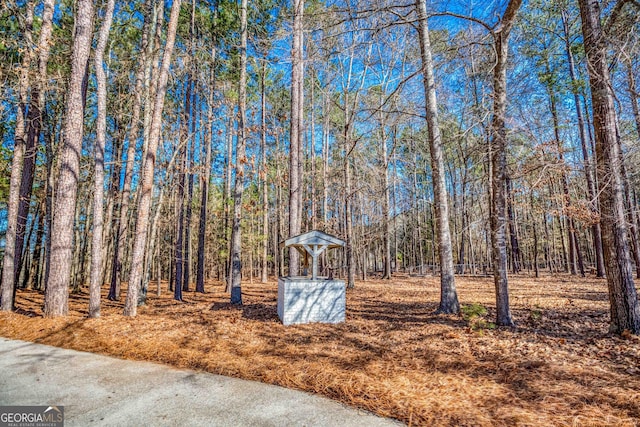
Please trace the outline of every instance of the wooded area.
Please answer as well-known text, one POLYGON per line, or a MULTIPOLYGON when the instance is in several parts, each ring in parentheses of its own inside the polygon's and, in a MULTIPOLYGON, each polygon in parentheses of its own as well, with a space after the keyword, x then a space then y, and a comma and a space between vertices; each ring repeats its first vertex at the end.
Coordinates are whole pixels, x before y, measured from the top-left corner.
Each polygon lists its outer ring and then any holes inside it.
POLYGON ((2 144, 0 187, 5 231, 0 306, 5 311, 14 310, 18 287, 44 292, 44 316, 67 316, 69 293, 89 289, 88 316, 100 317, 101 289, 109 287, 108 300, 124 301, 124 315, 135 316, 150 292, 170 292, 181 302, 186 291, 209 292, 210 282, 224 281, 232 304, 243 304, 242 284, 301 272, 295 250, 284 252, 279 243, 302 232, 319 229, 345 240, 345 248, 321 259, 320 274, 345 277, 348 289, 375 276, 391 281, 399 275, 440 276, 439 314, 460 313, 456 276, 493 275, 495 287, 495 324, 514 326, 509 299, 509 275, 569 273, 578 281, 589 274, 608 280, 611 333, 640 335, 640 308, 633 276, 640 278, 639 160, 640 132, 640 3, 635 0, 486 1, 472 6, 465 2, 360 0, 338 2, 193 0, 93 1, 9 0, 0 5, 0 137, 2 144))

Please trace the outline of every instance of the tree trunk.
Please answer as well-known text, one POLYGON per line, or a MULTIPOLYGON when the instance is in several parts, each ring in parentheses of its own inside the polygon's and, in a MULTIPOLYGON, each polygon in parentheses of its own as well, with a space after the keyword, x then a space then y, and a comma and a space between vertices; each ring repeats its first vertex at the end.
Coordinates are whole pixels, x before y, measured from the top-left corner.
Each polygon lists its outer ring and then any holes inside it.
POLYGON ((603 234, 603 245, 609 293, 611 320, 610 332, 620 334, 627 330, 635 334, 640 334, 640 308, 632 272, 624 205, 619 146, 617 139, 616 124, 617 120, 606 55, 607 46, 600 22, 600 8, 597 0, 579 0, 585 48, 590 82, 596 145, 597 167, 597 174, 601 187, 601 223, 603 234))
POLYGON ((194 114, 194 109, 195 99, 193 99, 189 110, 190 119, 193 123, 192 128, 191 135, 186 151, 187 156, 186 167, 185 185, 187 186, 186 190, 185 205, 184 245, 183 268, 183 291, 189 291, 190 279, 191 235, 192 205, 194 178, 192 172, 194 152, 195 142, 195 124, 196 118, 194 114))
MULTIPOLYGON (((53 209, 54 197, 54 167, 55 169, 53 139, 49 128, 45 126, 44 138, 45 142, 46 170, 45 206, 45 226, 46 230, 45 237, 44 264, 44 272, 41 287, 46 288, 50 271, 51 237, 51 230, 53 209)), ((47 118, 46 109, 43 112, 43 123, 47 123, 47 118)))
POLYGON ((43 206, 41 206, 38 218, 38 223, 32 264, 34 272, 31 274, 32 280, 32 287, 37 290, 41 290, 41 280, 43 269, 42 257, 43 247, 42 243, 44 235, 45 215, 45 210, 43 206))
MULTIPOLYGON (((184 237, 184 194, 185 176, 184 172, 185 164, 185 150, 181 140, 178 144, 178 160, 177 185, 175 203, 176 235, 175 247, 174 251, 175 255, 175 262, 174 299, 178 301, 182 301, 183 277, 183 270, 184 264, 183 259, 184 237)), ((183 120, 180 140, 184 138, 185 131, 184 130, 185 124, 183 120)))
POLYGON ((161 255, 160 249, 161 243, 159 236, 159 231, 157 231, 156 234, 157 245, 156 246, 156 267, 157 275, 156 279, 157 281, 156 292, 156 296, 159 297, 161 296, 161 289, 162 269, 162 265, 160 257, 161 255))
MULTIPOLYGON (((550 106, 552 117, 558 161, 561 168, 561 172, 560 176, 563 194, 563 205, 562 209, 566 222, 567 240, 569 244, 569 256, 568 258, 569 270, 572 275, 577 275, 577 256, 576 239, 574 225, 574 221, 571 215, 571 201, 566 170, 566 164, 564 158, 564 148, 560 136, 560 128, 555 95, 552 87, 548 86, 547 90, 550 102, 550 106)), ((547 73, 551 72, 547 62, 547 73)))
POLYGON ((102 273, 101 285, 110 282, 111 270, 109 269, 110 263, 114 259, 113 252, 116 250, 117 238, 115 234, 118 228, 117 218, 118 219, 120 196, 120 183, 122 168, 122 164, 121 160, 123 156, 124 130, 120 128, 120 123, 118 119, 114 117, 114 134, 111 141, 111 166, 109 174, 105 218, 103 223, 107 225, 104 230, 103 239, 105 245, 102 265, 101 269, 102 273))
POLYGON ((182 120, 180 126, 180 134, 176 150, 177 168, 177 184, 175 204, 176 231, 175 254, 175 262, 176 266, 175 275, 174 299, 178 301, 182 301, 182 292, 184 289, 184 281, 185 277, 184 270, 186 266, 185 259, 186 224, 185 217, 185 188, 187 185, 187 161, 190 140, 189 131, 191 104, 191 92, 192 84, 191 77, 188 75, 186 85, 184 109, 182 113, 182 120))
MULTIPOLYGON (((230 208, 231 196, 231 185, 233 161, 233 136, 234 118, 235 114, 234 107, 229 106, 230 112, 227 126, 226 145, 225 171, 224 192, 223 208, 224 212, 223 227, 223 241, 228 242, 228 249, 230 250, 231 244, 231 240, 229 232, 230 208)), ((230 266, 228 265, 229 254, 227 254, 227 260, 225 266, 224 270, 225 291, 230 292, 231 283, 228 274, 230 266)))
MULTIPOLYGON (((628 202, 630 215, 629 230, 632 240, 631 240, 634 253, 634 259, 636 266, 636 278, 640 278, 640 240, 638 223, 637 206, 631 197, 631 193, 629 189, 628 181, 626 172, 624 168, 624 163, 622 163, 622 173, 625 189, 625 198, 628 202)), ((640 109, 638 105, 638 93, 636 89, 635 78, 630 58, 626 62, 629 96, 631 101, 634 118, 638 135, 640 138, 640 109)))
MULTIPOLYGON (((582 254, 581 251, 578 238, 578 233, 574 231, 573 235, 575 240, 574 244, 577 266, 577 271, 580 275, 581 277, 585 277, 585 272, 582 254)), ((574 224, 575 226, 575 221, 574 224)))
POLYGON ((347 272, 347 288, 352 289, 355 285, 355 261, 353 253, 353 229, 352 206, 352 181, 350 159, 350 137, 348 96, 345 92, 345 108, 344 112, 345 122, 343 134, 344 142, 344 163, 343 167, 344 185, 344 190, 345 194, 344 199, 345 235, 345 252, 347 272))
MULTIPOLYGON (((16 281, 20 271, 19 262, 21 258, 24 242, 24 232, 27 222, 32 192, 38 144, 42 128, 43 116, 42 112, 44 108, 47 77, 47 66, 50 53, 50 40, 52 32, 52 22, 55 0, 44 0, 42 20, 38 45, 38 74, 32 89, 27 116, 26 131, 26 143, 20 188, 20 199, 18 210, 15 259, 19 263, 15 265, 16 271, 16 281)), ((24 56, 29 60, 32 54, 28 53, 24 56)), ((28 34, 28 39, 32 38, 28 34)))
POLYGON ((534 212, 535 212, 534 203, 534 198, 532 192, 530 195, 530 217, 533 234, 533 265, 536 279, 540 277, 538 261, 539 255, 539 250, 538 248, 539 244, 539 240, 536 222, 534 212))
POLYGON ((441 274, 440 276, 441 292, 438 313, 449 314, 458 313, 460 309, 455 284, 452 245, 449 223, 449 211, 445 177, 444 156, 442 144, 442 139, 439 127, 438 112, 431 47, 427 18, 426 0, 418 0, 417 9, 419 24, 419 35, 421 51, 423 81, 426 101, 425 105, 431 161, 437 239, 441 274))
MULTIPOLYGON (((327 227, 328 215, 328 190, 329 186, 328 179, 329 157, 329 138, 330 100, 329 96, 325 95, 325 99, 323 99, 323 117, 322 140, 322 185, 323 191, 322 214, 323 227, 327 227)), ((326 257, 326 254, 322 255, 326 257)))
MULTIPOLYGON (((55 5, 55 0, 44 0, 43 7, 42 20, 38 44, 38 74, 32 94, 29 115, 32 117, 28 120, 27 127, 27 132, 28 138, 33 140, 34 147, 37 146, 38 142, 44 123, 44 110, 47 86, 47 67, 50 54, 50 41, 53 29, 52 22, 55 5)), ((37 236, 36 249, 37 253, 33 256, 36 264, 36 273, 34 277, 34 284, 37 288, 42 271, 39 264, 40 258, 40 248, 43 236, 44 218, 47 214, 45 208, 39 219, 40 223, 37 236)), ((49 138, 45 138, 45 143, 47 150, 51 150, 49 138)), ((38 149, 34 149, 33 161, 35 166, 35 157, 38 149)), ((48 179, 44 186, 48 190, 48 179)), ((47 178, 50 173, 50 169, 47 169, 47 178)), ((30 183, 27 187, 31 190, 32 185, 30 183)))
MULTIPOLYGON (((569 21, 564 10, 562 16, 564 32, 565 48, 569 69, 570 78, 572 83, 572 90, 576 112, 582 154, 587 186, 590 208, 592 212, 598 213, 598 206, 596 186, 593 177, 593 171, 587 146, 587 137, 585 133, 585 124, 582 112, 577 79, 575 69, 574 60, 571 48, 569 26, 569 21)), ((604 258, 602 247, 601 227, 599 222, 596 222, 591 225, 591 230, 595 254, 596 273, 597 277, 605 277, 605 272, 604 258)))
POLYGON ((493 273, 496 292, 496 324, 500 326, 514 326, 510 311, 507 270, 505 200, 505 187, 507 172, 506 156, 507 140, 505 122, 507 95, 506 87, 507 77, 508 38, 518 10, 521 4, 521 0, 510 0, 499 27, 494 33, 495 41, 496 62, 494 66, 493 83, 493 115, 491 127, 491 165, 492 169, 491 178, 492 187, 491 218, 491 230, 493 273))
POLYGON ((383 241, 384 261, 383 274, 382 279, 391 280, 391 225, 389 212, 390 206, 390 191, 389 168, 389 156, 386 138, 383 127, 383 137, 381 142, 382 148, 384 173, 383 174, 383 204, 382 208, 383 220, 383 241))
MULTIPOLYGON (((303 85, 304 79, 303 48, 303 22, 304 0, 293 0, 294 17, 293 24, 292 61, 291 92, 291 114, 290 137, 290 155, 289 188, 290 195, 289 204, 289 238, 298 235, 301 229, 303 180, 302 176, 303 164, 302 151, 304 106, 303 85)), ((295 248, 289 248, 289 277, 299 276, 299 254, 295 248)))
POLYGON ((85 286, 86 270, 85 266, 89 243, 89 234, 82 231, 88 230, 93 220, 93 214, 91 209, 87 206, 81 205, 79 202, 75 209, 76 215, 74 223, 78 225, 75 229, 75 259, 72 265, 72 291, 74 294, 80 292, 80 289, 85 286))
MULTIPOLYGON (((5 250, 3 262, 1 291, 0 298, 0 308, 4 311, 11 311, 14 307, 14 295, 16 284, 16 270, 20 261, 16 249, 19 217, 20 191, 25 153, 25 117, 29 79, 29 71, 31 60, 31 49, 26 47, 20 71, 18 94, 18 107, 16 113, 16 120, 13 157, 12 161, 9 192, 7 206, 7 228, 5 240, 5 250)), ((32 42, 33 10, 35 5, 30 1, 27 5, 27 15, 25 19, 24 40, 26 46, 31 46, 32 42)))
MULTIPOLYGON (((274 244, 274 269, 276 276, 283 276, 283 267, 282 254, 283 252, 279 245, 280 242, 283 235, 282 230, 282 219, 285 215, 281 215, 282 204, 282 179, 280 165, 281 162, 276 161, 276 183, 275 187, 276 195, 276 209, 274 233, 273 246, 274 244)), ((275 134, 275 150, 276 156, 279 160, 280 153, 279 132, 276 127, 275 134)))
POLYGON ((628 86, 629 96, 630 97, 633 114, 635 121, 636 131, 640 139, 640 107, 638 103, 640 96, 636 84, 633 66, 630 58, 626 62, 628 86))
POLYGON ((244 166, 247 161, 245 152, 246 148, 247 127, 246 118, 247 62, 247 0, 242 0, 241 7, 241 32, 240 65, 239 95, 238 106, 239 111, 238 136, 236 150, 236 171, 233 200, 234 198, 234 205, 230 257, 229 263, 230 269, 229 273, 231 292, 230 303, 242 305, 241 281, 242 277, 242 231, 241 227, 242 211, 242 199, 244 188, 244 166))
POLYGON ((38 101, 40 89, 38 87, 34 87, 31 93, 31 99, 29 109, 26 117, 27 121, 26 141, 24 155, 24 160, 19 192, 19 202, 16 232, 15 255, 15 279, 17 284, 22 268, 22 262, 25 234, 30 207, 37 153, 37 145, 40 134, 41 125, 40 122, 41 118, 40 109, 38 101))
POLYGON ((89 317, 93 318, 100 317, 100 290, 102 283, 103 251, 103 226, 104 204, 104 163, 106 131, 107 84, 103 61, 104 53, 108 39, 114 12, 115 0, 109 0, 106 6, 104 19, 101 26, 94 57, 97 88, 97 124, 95 148, 94 192, 93 209, 93 229, 90 288, 89 317))
POLYGON ((67 95, 63 143, 60 155, 60 164, 52 223, 50 264, 56 267, 50 270, 45 295, 45 315, 49 317, 66 315, 68 311, 68 292, 72 260, 74 218, 80 169, 80 159, 84 127, 84 111, 83 82, 87 69, 92 38, 94 11, 93 0, 78 0, 75 21, 75 30, 73 50, 71 61, 71 75, 67 95))
POLYGON ((193 79, 194 71, 197 75, 197 66, 194 62, 195 56, 194 40, 195 36, 195 14, 196 0, 192 0, 190 38, 190 47, 191 59, 188 67, 189 71, 188 80, 189 90, 187 96, 190 96, 188 105, 185 117, 189 118, 185 123, 186 129, 189 130, 189 124, 191 124, 190 134, 188 146, 186 149, 187 157, 186 171, 187 191, 185 202, 185 239, 183 263, 183 291, 189 291, 190 286, 191 266, 191 231, 192 209, 194 178, 192 171, 194 162, 196 131, 196 127, 198 116, 195 110, 195 106, 197 101, 197 92, 196 83, 193 79))
MULTIPOLYGON (((146 66, 145 71, 145 105, 150 107, 144 109, 143 128, 143 147, 142 152, 147 154, 151 130, 154 105, 159 86, 160 60, 160 55, 163 51, 160 47, 162 39, 164 16, 164 8, 165 2, 161 0, 147 0, 153 3, 153 37, 150 41, 146 55, 149 62, 146 66)), ((144 165, 144 153, 142 162, 144 165)))
POLYGON ((193 197, 194 177, 191 171, 193 164, 193 145, 192 145, 187 167, 188 168, 187 179, 187 189, 185 201, 186 206, 185 209, 185 235, 184 256, 183 261, 184 265, 183 270, 183 291, 190 291, 191 265, 191 223, 193 214, 192 207, 193 197))
POLYGON ((136 75, 131 125, 128 137, 128 145, 125 166, 125 171, 118 216, 114 250, 108 299, 114 301, 120 299, 122 264, 127 234, 129 227, 129 210, 135 157, 142 103, 143 86, 148 58, 148 35, 151 18, 150 14, 151 2, 148 0, 146 4, 140 51, 141 55, 136 75))
POLYGON ((200 210, 198 241, 198 258, 196 282, 196 292, 205 293, 204 285, 205 277, 204 271, 205 267, 205 241, 207 221, 207 208, 210 178, 213 137, 213 119, 214 109, 215 77, 216 51, 215 45, 212 49, 210 84, 208 103, 209 108, 207 121, 208 131, 208 140, 206 143, 204 164, 202 165, 201 186, 202 190, 200 210))
POLYGON ((263 59, 261 78, 261 167, 262 191, 262 257, 261 282, 265 284, 268 280, 268 223, 269 219, 268 186, 267 151, 267 145, 266 136, 267 132, 266 123, 266 94, 265 79, 267 70, 266 65, 266 58, 263 59))
POLYGON ((182 0, 174 0, 172 7, 161 69, 158 78, 158 89, 155 95, 153 114, 150 128, 148 149, 145 154, 138 199, 136 226, 132 256, 131 269, 124 315, 133 316, 137 315, 138 292, 142 282, 144 258, 144 251, 147 239, 147 227, 150 211, 154 180, 154 174, 156 154, 160 139, 161 133, 162 115, 167 84, 170 64, 174 46, 180 8, 182 0))
POLYGON ((33 235, 35 229, 37 225, 38 216, 38 212, 34 212, 34 217, 30 224, 29 231, 27 234, 27 249, 24 254, 21 264, 22 265, 21 272, 16 278, 16 285, 14 289, 14 301, 15 299, 15 292, 18 287, 23 289, 27 288, 27 284, 29 280, 32 254, 29 249, 30 245, 33 235))
MULTIPOLYGON (((623 195, 623 199, 625 202, 625 210, 627 217, 628 234, 630 238, 631 250, 632 258, 636 266, 637 274, 640 274, 640 239, 638 235, 636 211, 631 193, 629 189, 629 182, 621 145, 618 150, 620 165, 621 179, 623 195)), ((617 141, 620 146, 620 138, 618 133, 617 136, 617 141)))
POLYGON ((506 183, 506 197, 507 211, 509 235, 510 239, 512 271, 515 274, 521 271, 520 258, 520 248, 518 238, 517 236, 516 223, 513 206, 512 186, 510 177, 508 175, 505 177, 506 183))

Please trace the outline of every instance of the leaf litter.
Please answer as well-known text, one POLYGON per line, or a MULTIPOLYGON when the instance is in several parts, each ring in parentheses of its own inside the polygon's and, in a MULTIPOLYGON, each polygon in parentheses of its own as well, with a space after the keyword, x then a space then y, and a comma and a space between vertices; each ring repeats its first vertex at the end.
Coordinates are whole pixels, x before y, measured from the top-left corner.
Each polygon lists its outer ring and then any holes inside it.
POLYGON ((168 291, 159 297, 151 294, 135 319, 122 316, 123 302, 102 301, 102 318, 87 319, 88 296, 86 289, 69 297, 70 316, 52 319, 42 318, 43 293, 31 290, 18 290, 16 313, 0 313, 0 336, 136 360, 143 360, 263 382, 314 393, 412 425, 457 426, 602 426, 640 426, 640 338, 632 335, 615 336, 608 334, 608 304, 605 280, 557 275, 536 279, 522 275, 510 278, 511 301, 517 328, 496 328, 492 278, 457 277, 457 287, 465 316, 438 316, 439 278, 395 278, 391 281, 373 280, 356 283, 356 288, 347 292, 346 323, 283 326, 276 315, 277 283, 243 284, 243 307, 231 306, 220 282, 207 283, 208 294, 184 293, 185 304, 173 300, 168 291))

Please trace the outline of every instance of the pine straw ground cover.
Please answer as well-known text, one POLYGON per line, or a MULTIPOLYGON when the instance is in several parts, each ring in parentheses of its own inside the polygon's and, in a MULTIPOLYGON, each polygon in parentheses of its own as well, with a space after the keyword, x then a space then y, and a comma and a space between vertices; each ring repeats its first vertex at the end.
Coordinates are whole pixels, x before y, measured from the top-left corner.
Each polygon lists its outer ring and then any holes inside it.
POLYGON ((402 278, 387 282, 378 281, 358 282, 355 289, 347 293, 347 320, 341 325, 314 324, 284 327, 278 320, 276 309, 277 284, 243 284, 244 307, 231 306, 220 282, 208 285, 208 294, 185 293, 185 303, 176 303, 166 291, 162 297, 151 296, 136 318, 122 317, 122 303, 104 300, 101 319, 86 319, 88 300, 86 293, 71 295, 69 317, 48 320, 41 317, 43 294, 33 291, 18 291, 16 313, 0 313, 0 332, 2 336, 138 360, 146 360, 259 381, 312 392, 413 425, 640 425, 640 338, 632 336, 617 337, 606 334, 609 316, 605 281, 558 276, 538 279, 519 277, 510 280, 513 315, 518 325, 516 329, 493 329, 494 306, 493 285, 491 278, 457 278, 459 296, 467 316, 435 316, 440 285, 437 278, 402 278))

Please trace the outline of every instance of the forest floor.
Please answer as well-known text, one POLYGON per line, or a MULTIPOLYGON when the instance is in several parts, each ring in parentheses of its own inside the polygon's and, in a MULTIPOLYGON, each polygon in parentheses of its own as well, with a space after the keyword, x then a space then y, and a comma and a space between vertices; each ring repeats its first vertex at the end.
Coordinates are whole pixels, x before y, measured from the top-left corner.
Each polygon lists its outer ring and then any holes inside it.
POLYGON ((146 360, 273 384, 319 394, 412 425, 471 425, 475 426, 516 425, 611 425, 640 426, 640 338, 626 334, 622 337, 609 335, 607 288, 604 280, 556 275, 537 279, 522 276, 510 278, 512 312, 517 328, 494 328, 495 312, 493 279, 457 277, 458 292, 465 316, 434 315, 439 299, 439 279, 435 277, 417 278, 395 278, 389 282, 377 280, 356 283, 356 288, 347 292, 346 323, 282 326, 276 312, 277 284, 243 284, 243 307, 229 305, 222 283, 209 283, 206 294, 184 292, 185 303, 175 302, 167 291, 159 298, 153 292, 135 319, 122 316, 123 302, 103 301, 101 319, 87 319, 88 296, 84 291, 70 296, 70 316, 48 320, 42 317, 43 293, 29 290, 17 291, 17 313, 0 313, 0 336, 138 360, 146 360))

